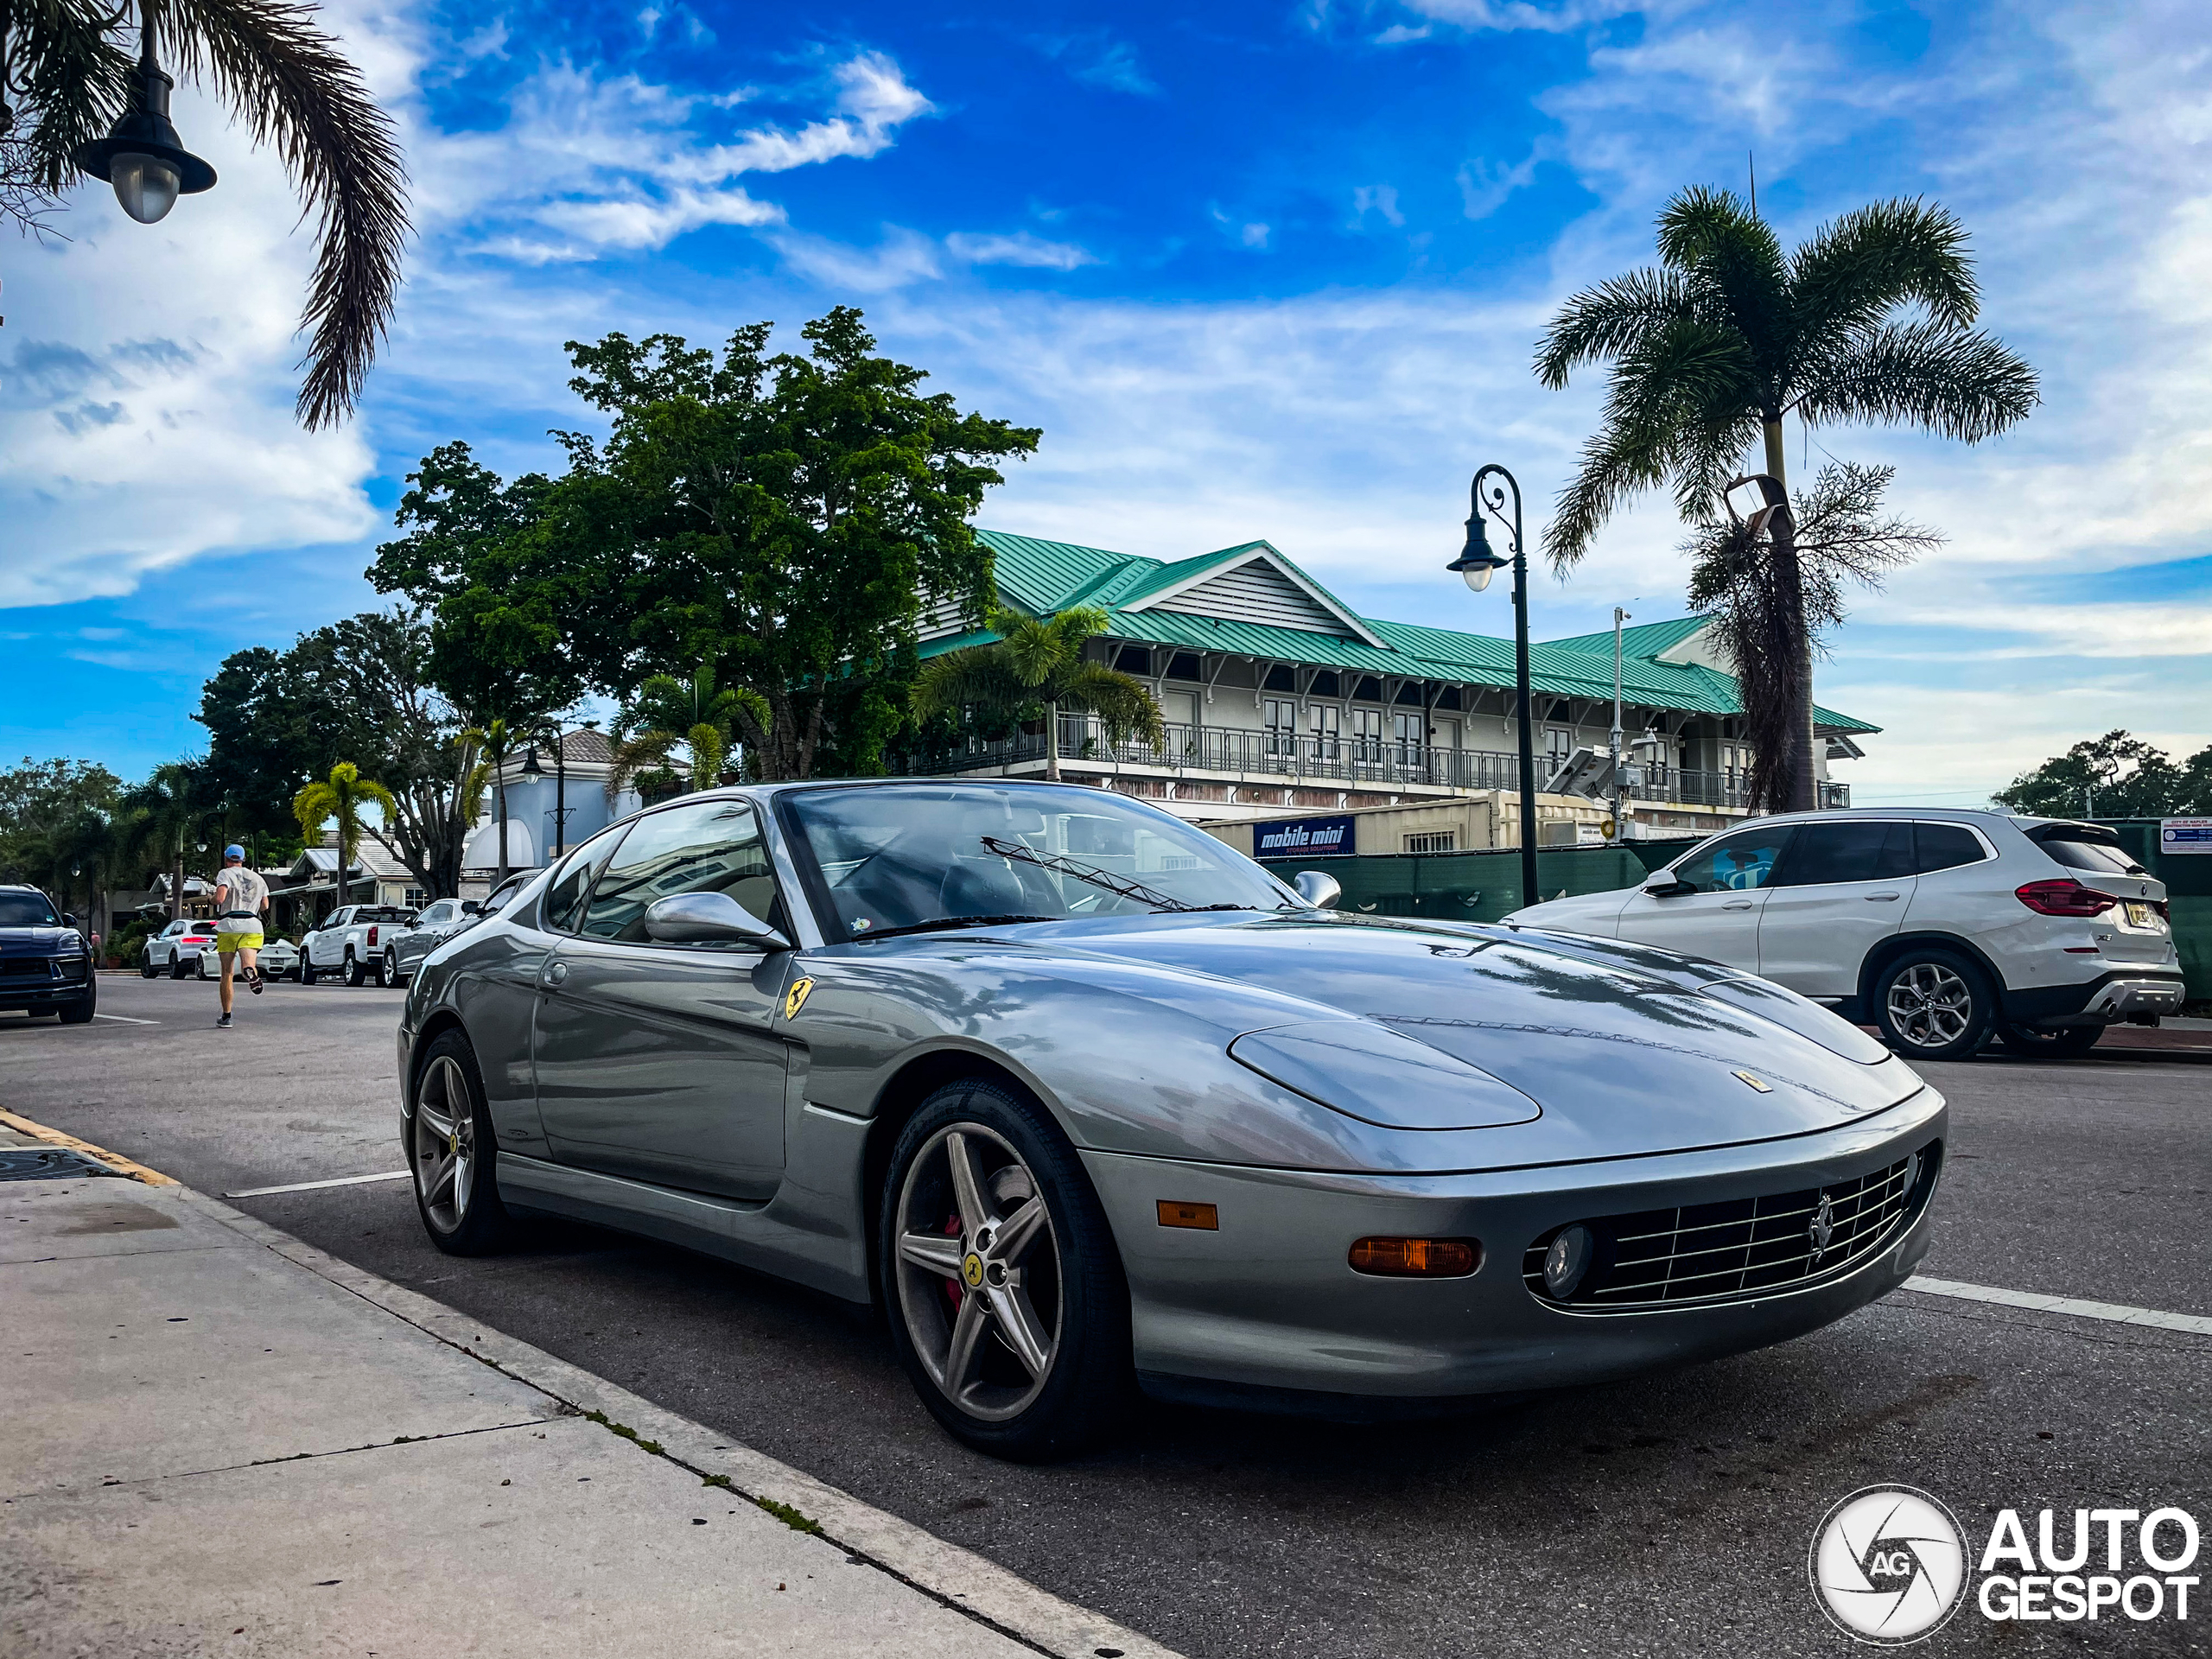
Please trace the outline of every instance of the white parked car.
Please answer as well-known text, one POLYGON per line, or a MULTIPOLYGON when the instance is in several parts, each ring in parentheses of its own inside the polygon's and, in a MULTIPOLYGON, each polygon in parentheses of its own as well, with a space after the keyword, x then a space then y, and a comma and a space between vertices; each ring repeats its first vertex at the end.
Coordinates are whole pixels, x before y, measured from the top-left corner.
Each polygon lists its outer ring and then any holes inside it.
POLYGON ((1974 1054, 1993 1034, 2018 1052, 2072 1054, 2091 1048, 2109 1024, 2179 1014, 2185 995, 2163 885, 2134 862, 2113 831, 2099 825, 1955 809, 1864 809, 1762 817, 1700 844, 1634 888, 1538 903, 1504 918, 1520 925, 1634 940, 1739 967, 1878 1027, 1891 1047, 1911 1059, 1951 1059, 1974 1054))
MULTIPOLYGON (((257 952, 257 965, 264 979, 272 981, 297 976, 301 954, 298 948, 280 936, 269 936, 257 952)), ((220 976, 219 959, 211 942, 210 948, 202 953, 196 969, 197 976, 203 980, 219 980, 220 976)))
POLYGON ((166 971, 171 978, 181 979, 194 969, 197 960, 204 951, 212 958, 214 951, 216 924, 213 919, 172 920, 162 931, 146 938, 140 969, 143 977, 153 978, 166 971))
POLYGON ((390 982, 385 952, 409 931, 416 912, 406 907, 356 905, 338 907, 302 938, 302 982, 312 985, 321 975, 342 972, 349 986, 358 987, 372 978, 379 987, 390 982))

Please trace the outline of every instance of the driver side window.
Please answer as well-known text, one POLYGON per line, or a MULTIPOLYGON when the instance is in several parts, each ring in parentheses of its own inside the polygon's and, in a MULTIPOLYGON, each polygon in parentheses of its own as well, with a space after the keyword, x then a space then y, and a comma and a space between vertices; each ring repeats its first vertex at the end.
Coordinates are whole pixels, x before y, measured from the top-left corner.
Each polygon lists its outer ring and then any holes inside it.
POLYGON ((758 821, 746 802, 724 799, 671 808, 643 817, 632 824, 592 890, 580 931, 587 937, 632 944, 652 944, 645 930, 645 912, 654 901, 677 894, 713 892, 726 893, 757 919, 781 928, 778 890, 758 821))
POLYGON ((1700 893, 1753 890, 1766 886, 1796 826, 1787 825, 1767 829, 1747 830, 1727 836, 1674 868, 1677 880, 1689 884, 1700 893))

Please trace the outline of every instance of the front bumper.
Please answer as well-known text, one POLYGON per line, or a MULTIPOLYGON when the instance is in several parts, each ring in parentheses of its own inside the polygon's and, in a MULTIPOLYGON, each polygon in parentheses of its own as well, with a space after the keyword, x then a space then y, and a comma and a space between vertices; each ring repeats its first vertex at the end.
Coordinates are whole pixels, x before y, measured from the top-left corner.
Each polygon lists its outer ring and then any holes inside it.
POLYGON ((2050 1027, 2101 1025, 2152 1017, 2179 1015, 2185 1001, 2185 982, 2179 970, 2158 968, 2118 969, 2082 984, 2005 991, 2004 1001, 2006 1016, 2020 1022, 2050 1027))
POLYGON ((92 992, 90 969, 75 978, 44 977, 11 975, 0 978, 0 1010, 38 1010, 78 1002, 92 992))
POLYGON ((1279 1392, 1306 1398, 1414 1402, 1591 1382, 1766 1345, 1817 1329, 1884 1295, 1908 1278, 1928 1248, 1930 1205, 1924 1197, 1874 1254, 1842 1275, 1720 1304, 1600 1313, 1566 1311, 1539 1301, 1522 1279, 1523 1249, 1555 1227, 1591 1217, 1739 1199, 1853 1179, 1944 1140, 1948 1108, 1931 1088, 1897 1105, 1843 1128, 1738 1147, 1526 1169, 1407 1177, 1268 1170, 1089 1152, 1081 1154, 1116 1231, 1130 1287, 1135 1363, 1156 1393, 1279 1392), (1345 1258, 1354 1239, 1371 1235, 1478 1238, 1484 1260, 1475 1274, 1459 1279, 1389 1279, 1354 1274, 1345 1258), (1217 1231, 1159 1224, 1160 1202, 1216 1205, 1217 1231))

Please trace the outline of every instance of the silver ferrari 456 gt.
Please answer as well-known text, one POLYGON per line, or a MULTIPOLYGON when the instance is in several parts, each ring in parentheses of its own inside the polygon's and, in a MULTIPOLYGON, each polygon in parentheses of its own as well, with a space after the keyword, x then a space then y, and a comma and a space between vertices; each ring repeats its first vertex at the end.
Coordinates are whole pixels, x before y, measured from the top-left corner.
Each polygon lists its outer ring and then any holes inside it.
POLYGON ((1718 964, 1574 934, 1339 913, 1325 876, 1287 886, 1208 835, 1146 804, 1093 788, 1019 782, 877 781, 770 785, 691 794, 609 827, 435 949, 410 985, 399 1033, 404 1142, 425 1226, 445 1251, 495 1249, 517 1211, 558 1213, 647 1234, 885 1309, 895 1348, 929 1410, 960 1440, 1007 1457, 1052 1457, 1096 1440, 1134 1395, 1370 1414, 1598 1379, 1754 1348, 1814 1330, 1897 1287, 1923 1254, 1948 1120, 1942 1096, 1867 1035, 1790 991, 1718 964))

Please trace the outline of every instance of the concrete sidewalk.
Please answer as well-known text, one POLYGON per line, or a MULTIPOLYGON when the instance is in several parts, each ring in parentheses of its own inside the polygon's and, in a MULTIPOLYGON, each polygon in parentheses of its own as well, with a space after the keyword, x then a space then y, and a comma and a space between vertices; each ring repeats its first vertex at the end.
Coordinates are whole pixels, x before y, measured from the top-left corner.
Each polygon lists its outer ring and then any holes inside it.
POLYGON ((105 1177, 0 1184, 0 1325, 7 1346, 0 1455, 0 1650, 16 1659, 52 1655, 682 1655, 1127 1656, 1172 1659, 1165 1649, 858 1501, 181 1186, 105 1177))

